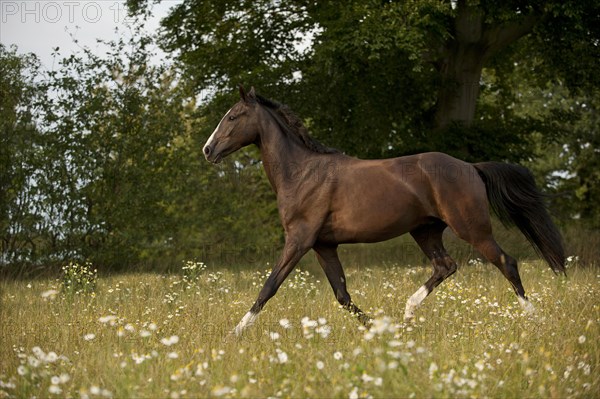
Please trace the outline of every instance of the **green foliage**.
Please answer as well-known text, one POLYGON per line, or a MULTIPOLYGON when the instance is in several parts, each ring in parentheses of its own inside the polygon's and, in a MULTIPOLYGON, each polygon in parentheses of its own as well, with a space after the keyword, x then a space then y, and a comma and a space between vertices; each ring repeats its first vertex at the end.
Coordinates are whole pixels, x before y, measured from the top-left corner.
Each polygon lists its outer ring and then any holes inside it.
POLYGON ((63 237, 64 250, 78 258, 89 259, 98 264, 127 266, 146 256, 155 254, 154 250, 164 244, 165 237, 160 232, 171 224, 163 209, 171 199, 166 182, 179 166, 172 143, 185 128, 185 109, 190 106, 176 84, 177 75, 167 67, 150 65, 149 39, 137 35, 128 44, 122 40, 107 44, 110 50, 108 57, 100 58, 87 49, 80 55, 74 55, 62 60, 60 69, 49 73, 46 90, 54 95, 42 103, 46 159, 53 163, 53 167, 40 171, 40 180, 47 182, 46 190, 52 198, 50 202, 67 205, 56 209, 49 216, 58 223, 50 227, 63 237))
MULTIPOLYGON (((197 109, 196 98, 185 88, 180 71, 169 62, 158 65, 150 60, 154 53, 151 39, 139 31, 129 39, 103 43, 109 54, 102 58, 85 47, 80 53, 59 59, 58 68, 43 74, 37 70, 29 72, 39 83, 32 98, 3 97, 4 102, 11 100, 15 105, 2 110, 14 118, 25 118, 28 101, 38 114, 26 134, 14 124, 3 128, 2 162, 10 173, 2 174, 4 189, 2 207, 2 265, 14 265, 18 262, 40 267, 72 260, 89 261, 103 269, 127 268, 134 265, 173 264, 185 259, 202 257, 206 247, 218 243, 223 246, 278 242, 281 234, 277 228, 276 211, 271 191, 253 157, 241 156, 220 168, 215 168, 204 161, 201 149, 210 125, 197 109), (257 232, 248 238, 249 228, 257 232)), ((18 68, 26 68, 15 61, 15 73, 3 75, 8 83, 16 86, 29 84, 18 68)), ((20 58, 8 52, 3 52, 2 66, 20 58)))
POLYGON ((42 161, 39 152, 39 144, 36 140, 37 132, 34 124, 36 109, 34 102, 40 93, 38 85, 34 80, 39 70, 39 63, 35 56, 31 55, 22 56, 17 54, 16 48, 7 48, 0 43, 0 248, 0 268, 7 264, 20 264, 28 257, 35 253, 37 242, 37 232, 42 221, 36 212, 35 201, 37 190, 31 183, 30 179, 42 161))
MULTIPOLYGON (((174 6, 172 12, 162 23, 166 31, 180 33, 162 36, 162 45, 167 51, 180 54, 180 58, 186 65, 186 73, 197 91, 209 88, 221 92, 247 80, 251 77, 254 84, 261 88, 276 87, 277 77, 291 79, 294 65, 298 55, 295 45, 301 41, 307 27, 305 20, 307 14, 301 2, 274 2, 270 0, 242 1, 191 0, 174 6), (218 58, 222 58, 223 62, 218 62, 218 58)), ((135 8, 137 1, 129 1, 135 8)))
POLYGON ((382 6, 373 2, 350 2, 339 13, 334 5, 310 8, 311 15, 316 21, 321 30, 315 39, 314 50, 301 66, 303 80, 298 83, 301 100, 295 102, 299 110, 310 118, 314 134, 333 146, 338 147, 354 155, 371 158, 388 156, 411 152, 426 147, 424 133, 427 129, 427 114, 435 102, 436 82, 434 68, 422 54, 427 53, 428 38, 432 36, 442 39, 447 33, 440 28, 440 21, 432 17, 443 12, 439 6, 434 10, 432 4, 423 4, 432 15, 412 3, 389 3, 382 6))

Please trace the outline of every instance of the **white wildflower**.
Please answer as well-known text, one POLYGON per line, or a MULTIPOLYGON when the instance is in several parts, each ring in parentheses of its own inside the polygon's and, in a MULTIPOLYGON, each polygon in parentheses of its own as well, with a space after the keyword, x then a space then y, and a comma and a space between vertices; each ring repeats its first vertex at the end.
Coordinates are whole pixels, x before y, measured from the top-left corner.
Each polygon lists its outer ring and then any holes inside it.
POLYGON ((40 360, 45 358, 46 356, 45 352, 40 348, 41 347, 36 346, 32 348, 32 350, 33 354, 40 360))
POLYGON ((437 364, 434 362, 432 362, 429 367, 429 375, 431 379, 435 373, 439 369, 437 364))
POLYGON ((231 388, 227 386, 222 386, 224 387, 215 387, 212 391, 212 395, 217 396, 223 396, 228 394, 232 392, 232 388, 231 388))
POLYGON ((42 292, 41 297, 44 299, 48 299, 53 300, 59 292, 56 290, 52 289, 50 290, 49 290, 42 292))
POLYGON ((374 379, 375 378, 363 372, 362 376, 361 377, 362 381, 366 383, 372 382, 374 379))
POLYGON ((309 319, 308 317, 304 317, 301 319, 301 323, 304 329, 305 328, 313 328, 317 327, 318 323, 317 321, 309 319))
POLYGON ((321 335, 322 338, 326 338, 330 335, 332 328, 328 325, 321 325, 315 329, 315 332, 321 335))
POLYGON ((45 361, 49 363, 53 363, 57 361, 55 360, 58 360, 58 355, 54 352, 52 351, 48 353, 45 358, 45 361))
POLYGON ((147 358, 143 355, 139 355, 136 353, 132 353, 131 356, 132 360, 134 360, 135 364, 139 364, 143 363, 146 359, 147 358))
POLYGON ((286 329, 287 329, 291 328, 291 324, 289 320, 285 318, 282 318, 279 322, 280 326, 286 329))
POLYGON ((483 360, 480 360, 475 363, 475 366, 478 371, 483 371, 485 364, 483 360))
POLYGON ((107 316, 103 316, 98 319, 99 322, 104 324, 109 323, 110 325, 114 325, 117 320, 117 317, 114 315, 109 315, 107 316))
POLYGON ((168 346, 170 346, 178 343, 179 341, 179 337, 175 335, 172 336, 168 338, 162 338, 160 341, 163 345, 168 346))
POLYGON ((288 355, 284 352, 280 350, 277 350, 277 356, 280 364, 287 363, 288 361, 288 355))
POLYGON ((57 395, 62 393, 62 389, 57 385, 51 385, 48 389, 48 390, 51 394, 55 394, 57 395))

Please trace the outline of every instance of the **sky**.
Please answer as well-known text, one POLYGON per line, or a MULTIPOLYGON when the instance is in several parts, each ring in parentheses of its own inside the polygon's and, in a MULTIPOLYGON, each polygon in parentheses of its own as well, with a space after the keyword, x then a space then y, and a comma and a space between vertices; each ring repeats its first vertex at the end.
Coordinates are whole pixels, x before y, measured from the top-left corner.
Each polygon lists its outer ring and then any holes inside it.
MULTIPOLYGON (((101 53, 102 49, 96 42, 97 37, 105 40, 116 39, 119 35, 128 32, 127 24, 133 22, 127 17, 125 0, 0 0, 0 42, 6 46, 17 45, 19 53, 35 53, 45 68, 52 69, 54 64, 53 49, 59 46, 61 55, 66 56, 79 50, 78 46, 86 46, 101 53), (71 35, 77 39, 79 43, 75 44, 71 35)), ((160 19, 167 15, 170 8, 184 0, 163 0, 158 4, 153 6, 153 17, 146 23, 146 30, 154 32, 158 29, 160 19)))

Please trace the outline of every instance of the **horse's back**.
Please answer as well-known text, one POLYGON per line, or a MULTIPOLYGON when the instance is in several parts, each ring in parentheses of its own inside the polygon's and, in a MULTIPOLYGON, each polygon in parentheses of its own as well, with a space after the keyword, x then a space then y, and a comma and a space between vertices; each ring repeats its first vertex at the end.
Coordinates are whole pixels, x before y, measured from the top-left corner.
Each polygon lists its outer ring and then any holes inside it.
POLYGON ((478 190, 484 188, 483 183, 477 171, 473 165, 444 153, 436 152, 429 152, 407 157, 395 158, 402 164, 408 160, 415 163, 419 173, 419 178, 423 180, 417 183, 417 185, 426 181, 430 183, 433 189, 447 191, 463 191, 467 188, 474 190, 478 190))

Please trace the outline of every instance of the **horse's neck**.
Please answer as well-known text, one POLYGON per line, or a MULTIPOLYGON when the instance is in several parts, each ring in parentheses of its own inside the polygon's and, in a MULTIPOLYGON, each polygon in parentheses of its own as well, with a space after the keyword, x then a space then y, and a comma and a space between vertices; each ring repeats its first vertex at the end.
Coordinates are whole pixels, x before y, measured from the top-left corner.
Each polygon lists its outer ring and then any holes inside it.
POLYGON ((301 184, 301 170, 316 154, 309 150, 300 143, 293 139, 286 136, 277 122, 271 120, 271 123, 264 123, 262 128, 259 147, 264 168, 268 178, 276 193, 291 185, 301 184))

